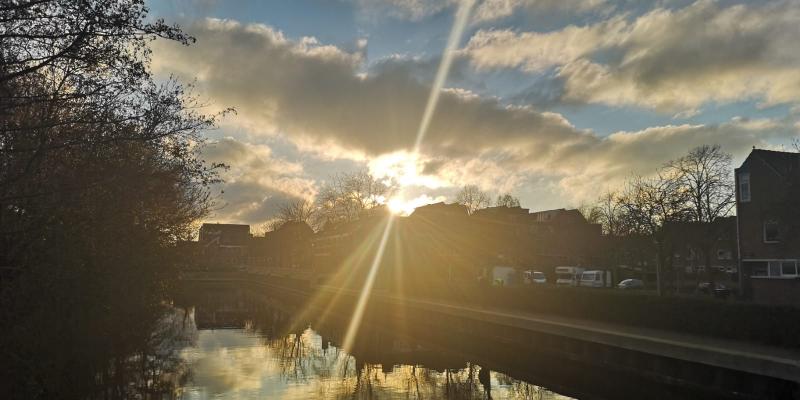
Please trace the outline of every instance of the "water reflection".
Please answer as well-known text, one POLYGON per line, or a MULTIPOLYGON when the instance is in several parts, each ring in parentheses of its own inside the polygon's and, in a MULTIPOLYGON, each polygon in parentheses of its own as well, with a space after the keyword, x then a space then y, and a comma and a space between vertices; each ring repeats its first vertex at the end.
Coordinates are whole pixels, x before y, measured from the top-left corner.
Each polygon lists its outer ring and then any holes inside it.
POLYGON ((190 318, 198 329, 194 345, 185 348, 180 354, 191 372, 179 396, 184 399, 226 399, 259 398, 302 399, 314 398, 399 399, 445 398, 454 399, 563 399, 568 398, 542 388, 481 367, 439 350, 434 350, 398 337, 380 335, 367 338, 354 348, 354 354, 345 354, 334 344, 342 332, 324 332, 327 336, 322 336, 310 327, 298 332, 287 332, 293 326, 290 307, 250 298, 246 293, 236 290, 205 291, 193 298, 194 306, 190 318))
POLYGON ((251 328, 243 329, 220 329, 199 331, 196 345, 185 349, 182 354, 192 371, 191 378, 183 390, 182 399, 226 399, 259 398, 301 399, 318 398, 334 399, 345 398, 367 398, 393 399, 420 398, 481 399, 491 398, 528 399, 563 399, 567 398, 544 389, 474 365, 466 365, 462 368, 439 371, 416 365, 395 365, 385 368, 379 364, 360 364, 354 357, 342 354, 337 347, 330 345, 324 346, 322 337, 310 328, 299 334, 289 334, 284 337, 268 339, 251 328))

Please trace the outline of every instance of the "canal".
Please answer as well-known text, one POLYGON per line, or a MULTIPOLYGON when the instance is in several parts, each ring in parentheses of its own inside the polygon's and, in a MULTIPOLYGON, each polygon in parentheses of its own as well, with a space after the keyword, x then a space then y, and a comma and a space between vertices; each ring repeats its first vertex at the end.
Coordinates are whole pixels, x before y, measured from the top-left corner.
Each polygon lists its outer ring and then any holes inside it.
POLYGON ((182 399, 239 399, 243 398, 294 399, 322 398, 431 399, 443 398, 460 399, 606 399, 629 398, 667 399, 708 398, 746 398, 737 393, 709 392, 642 376, 630 371, 607 370, 575 360, 534 352, 522 352, 501 340, 488 341, 453 335, 445 330, 429 330, 421 322, 400 330, 396 324, 365 322, 359 331, 359 336, 347 353, 341 349, 351 315, 309 315, 302 304, 288 296, 278 295, 233 283, 206 283, 188 283, 175 303, 175 314, 170 321, 185 338, 177 354, 181 367, 174 377, 175 397, 182 399))
POLYGON ((336 342, 339 333, 326 334, 292 319, 291 305, 230 285, 204 285, 189 289, 172 322, 179 322, 186 338, 186 346, 178 352, 186 372, 176 393, 179 399, 296 399, 322 398, 433 399, 441 398, 462 399, 568 399, 572 398, 545 387, 518 379, 472 362, 456 353, 394 335, 379 337, 375 346, 356 346, 352 354, 344 352, 336 342))

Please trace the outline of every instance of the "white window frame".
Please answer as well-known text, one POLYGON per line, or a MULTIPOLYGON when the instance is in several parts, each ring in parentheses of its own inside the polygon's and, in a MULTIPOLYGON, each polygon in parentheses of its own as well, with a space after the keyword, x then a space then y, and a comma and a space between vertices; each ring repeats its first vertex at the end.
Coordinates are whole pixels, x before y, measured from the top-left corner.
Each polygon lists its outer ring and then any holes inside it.
POLYGON ((800 277, 800 271, 797 270, 800 268, 800 266, 797 259, 749 259, 745 260, 741 260, 743 265, 750 262, 767 262, 767 275, 750 275, 750 278, 761 279, 795 279, 800 277), (795 267, 795 274, 788 274, 784 275, 782 270, 784 262, 790 262, 794 263, 795 267), (769 263, 776 262, 782 263, 779 267, 779 275, 770 275, 770 267, 769 263))
POLYGON ((750 176, 749 172, 743 172, 739 174, 739 202, 746 203, 751 201, 751 185, 750 176), (746 192, 742 189, 745 184, 747 188, 746 192))

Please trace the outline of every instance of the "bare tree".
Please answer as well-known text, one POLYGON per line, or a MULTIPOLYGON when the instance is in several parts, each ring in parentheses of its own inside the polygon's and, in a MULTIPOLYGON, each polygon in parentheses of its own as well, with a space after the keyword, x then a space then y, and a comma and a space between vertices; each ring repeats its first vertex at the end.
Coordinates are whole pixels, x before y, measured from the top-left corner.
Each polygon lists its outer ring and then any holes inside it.
POLYGON ((279 210, 278 217, 285 222, 308 222, 316 211, 313 203, 305 199, 298 199, 293 201, 285 203, 279 210))
POLYGON ((729 215, 735 203, 734 196, 734 190, 733 169, 731 165, 732 155, 723 152, 720 145, 703 145, 690 150, 688 154, 668 163, 667 167, 677 176, 682 186, 688 193, 688 202, 692 211, 691 219, 697 222, 708 223, 713 222, 716 218, 729 215))
POLYGON ((595 204, 582 203, 576 207, 575 207, 581 215, 585 218, 588 223, 592 224, 596 224, 600 223, 601 216, 599 207, 595 204))
POLYGON ((475 185, 465 185, 456 196, 456 202, 467 207, 468 214, 471 214, 480 209, 488 207, 490 204, 490 198, 488 194, 475 185))
POLYGON ((386 198, 393 192, 394 188, 375 178, 366 171, 366 169, 353 173, 342 173, 332 176, 319 192, 317 200, 317 211, 316 220, 320 226, 324 224, 357 219, 363 211, 374 208, 385 203, 386 198))
POLYGON ((303 222, 307 223, 313 227, 317 209, 314 203, 305 199, 297 199, 286 202, 280 206, 278 213, 270 220, 265 223, 261 228, 266 232, 275 231, 285 224, 291 222, 303 222))
POLYGON ((520 207, 520 202, 518 198, 508 193, 498 196, 496 200, 495 205, 499 207, 520 207))
POLYGON ((631 233, 651 238, 656 250, 656 261, 657 287, 660 294, 662 290, 662 269, 671 265, 672 256, 666 240, 664 227, 667 223, 687 220, 691 212, 688 193, 682 186, 681 177, 669 169, 661 169, 654 177, 646 178, 638 175, 629 181, 625 192, 618 200, 623 210, 624 222, 628 227, 631 233))
POLYGON ((711 271, 712 254, 720 236, 719 227, 715 222, 718 218, 730 215, 735 203, 735 186, 733 176, 732 159, 731 155, 723 152, 720 145, 704 145, 692 149, 685 155, 666 164, 666 168, 672 171, 680 180, 682 188, 687 194, 687 203, 689 210, 689 219, 699 224, 698 228, 702 233, 690 243, 694 250, 704 261, 706 271, 711 271))
POLYGON ((619 193, 615 191, 607 191, 598 198, 592 209, 592 213, 595 218, 595 222, 601 224, 602 228, 604 234, 615 237, 624 236, 628 231, 625 219, 624 210, 621 203, 621 197, 619 193))

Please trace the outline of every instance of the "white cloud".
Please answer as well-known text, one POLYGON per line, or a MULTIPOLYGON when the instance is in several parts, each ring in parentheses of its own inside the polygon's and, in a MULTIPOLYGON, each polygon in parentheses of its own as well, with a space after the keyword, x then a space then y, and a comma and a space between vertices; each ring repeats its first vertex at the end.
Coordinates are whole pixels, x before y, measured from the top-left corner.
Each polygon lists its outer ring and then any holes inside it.
POLYGON ((396 18, 417 21, 438 13, 457 3, 459 0, 353 0, 362 13, 371 18, 387 15, 396 18))
POLYGON ((607 4, 607 0, 484 0, 476 6, 474 18, 477 21, 490 21, 510 16, 516 12, 523 10, 531 12, 554 12, 552 11, 581 13, 597 9, 607 4))
MULTIPOLYGON (((583 13, 600 9, 607 4, 607 0, 470 0, 475 2, 472 20, 477 23, 483 23, 508 17, 520 11, 539 13, 583 13)), ((361 14, 370 19, 376 19, 387 15, 393 18, 414 21, 418 21, 450 9, 463 0, 353 0, 361 14)))
MULTIPOLYGON (((293 40, 266 26, 211 20, 188 27, 198 39, 197 45, 188 48, 158 41, 154 55, 157 74, 175 73, 190 80, 196 77, 199 89, 218 107, 235 106, 239 112, 234 122, 255 132, 283 135, 304 150, 312 150, 316 156, 373 162, 373 166, 390 172, 406 165, 390 157, 411 149, 430 87, 413 78, 404 68, 382 68, 362 76, 361 57, 309 38, 293 40)), ((761 145, 797 136, 796 120, 735 120, 719 125, 682 125, 655 127, 634 132, 617 132, 605 138, 576 128, 560 114, 523 107, 506 106, 497 100, 454 88, 443 92, 420 156, 412 168, 419 185, 430 188, 457 187, 470 182, 494 192, 512 192, 533 177, 546 180, 562 190, 561 196, 567 201, 597 194, 602 185, 613 185, 634 172, 648 173, 662 163, 686 152, 690 147, 710 143, 722 143, 727 150, 740 157, 754 145, 761 145)), ((314 195, 314 183, 297 163, 282 161, 263 146, 227 141, 214 158, 239 166, 225 191, 236 195, 231 201, 231 218, 248 221, 267 216, 279 196, 310 197, 314 195)))
POLYGON ((312 200, 316 194, 316 188, 314 180, 306 176, 301 164, 284 160, 274 156, 269 146, 239 141, 231 137, 226 137, 211 144, 203 150, 202 156, 207 162, 224 163, 231 167, 220 176, 226 181, 215 188, 222 191, 220 201, 222 206, 210 218, 226 221, 257 224, 268 220, 285 202, 298 198, 312 200))
POLYGON ((700 0, 686 7, 675 10, 660 7, 633 19, 623 14, 588 26, 571 26, 552 32, 516 32, 509 30, 484 30, 476 33, 464 50, 478 68, 518 68, 535 73, 554 67, 564 86, 563 101, 642 106, 672 113, 691 111, 710 101, 729 102, 755 98, 765 105, 800 102, 800 56, 796 42, 800 34, 800 8, 794 0, 739 4, 726 6, 711 0, 700 0))

